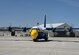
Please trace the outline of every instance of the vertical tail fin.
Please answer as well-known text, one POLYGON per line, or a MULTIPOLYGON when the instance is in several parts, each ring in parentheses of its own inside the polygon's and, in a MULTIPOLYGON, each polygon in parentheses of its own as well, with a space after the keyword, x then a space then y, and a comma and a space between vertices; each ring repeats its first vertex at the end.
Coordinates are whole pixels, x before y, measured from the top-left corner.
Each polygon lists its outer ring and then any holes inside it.
POLYGON ((46 26, 46 16, 45 14, 44 23, 44 29, 46 26))

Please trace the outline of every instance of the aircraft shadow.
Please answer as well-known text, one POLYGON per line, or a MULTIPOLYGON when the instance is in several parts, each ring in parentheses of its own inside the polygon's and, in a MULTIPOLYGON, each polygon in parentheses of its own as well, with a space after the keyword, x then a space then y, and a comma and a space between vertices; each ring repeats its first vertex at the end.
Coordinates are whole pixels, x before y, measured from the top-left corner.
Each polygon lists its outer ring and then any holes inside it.
MULTIPOLYGON (((79 41, 75 41, 67 40, 47 40, 49 41, 42 40, 38 40, 34 42, 72 42, 79 43, 79 41)), ((17 41, 34 41, 32 40, 14 40, 17 41)))
POLYGON ((38 40, 35 42, 50 42, 54 40, 47 40, 49 41, 42 40, 38 40))

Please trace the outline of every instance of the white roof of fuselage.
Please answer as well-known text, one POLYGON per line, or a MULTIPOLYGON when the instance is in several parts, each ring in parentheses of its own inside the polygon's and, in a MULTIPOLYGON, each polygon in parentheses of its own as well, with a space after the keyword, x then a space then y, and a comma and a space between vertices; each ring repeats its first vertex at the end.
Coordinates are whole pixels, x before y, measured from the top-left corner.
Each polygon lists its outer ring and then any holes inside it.
MULTIPOLYGON (((61 25, 66 24, 64 23, 57 23, 53 24, 46 24, 47 29, 48 28, 53 28, 51 27, 55 28, 61 25)), ((31 27, 34 28, 44 28, 44 24, 42 24, 37 26, 31 27)))

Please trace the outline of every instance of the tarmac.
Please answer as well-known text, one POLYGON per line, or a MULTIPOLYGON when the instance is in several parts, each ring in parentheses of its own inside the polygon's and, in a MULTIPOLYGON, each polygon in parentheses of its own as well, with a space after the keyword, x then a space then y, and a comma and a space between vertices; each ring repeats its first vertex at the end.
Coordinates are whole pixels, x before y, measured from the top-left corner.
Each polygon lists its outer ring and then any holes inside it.
POLYGON ((33 42, 31 38, 32 37, 20 37, 8 36, 10 37, 4 36, 0 36, 0 55, 79 55, 79 38, 73 37, 49 37, 49 40, 47 41, 41 40, 37 42, 33 42))

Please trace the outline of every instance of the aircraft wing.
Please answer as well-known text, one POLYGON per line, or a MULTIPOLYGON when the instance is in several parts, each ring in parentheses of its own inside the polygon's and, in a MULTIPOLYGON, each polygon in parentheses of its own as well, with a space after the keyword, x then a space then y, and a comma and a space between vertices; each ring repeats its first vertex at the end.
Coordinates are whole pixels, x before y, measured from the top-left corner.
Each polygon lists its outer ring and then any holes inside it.
POLYGON ((72 30, 79 30, 79 28, 72 28, 72 30))
POLYGON ((79 28, 65 28, 67 29, 63 28, 46 28, 46 30, 69 30, 67 31, 75 30, 79 30, 79 28))
POLYGON ((46 30, 55 30, 53 29, 60 30, 64 30, 66 28, 46 28, 46 30))
POLYGON ((25 32, 30 29, 32 28, 30 27, 24 27, 23 30, 25 32))

